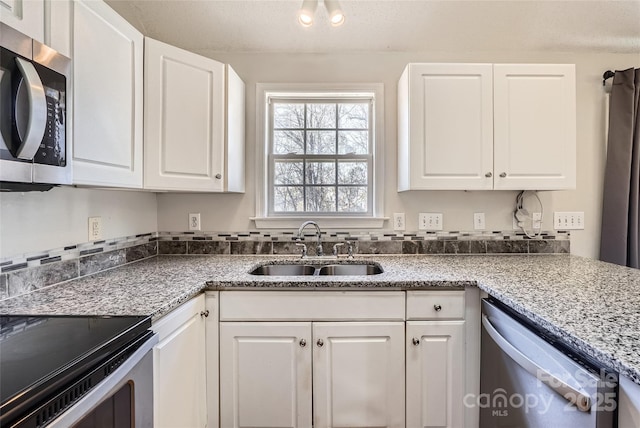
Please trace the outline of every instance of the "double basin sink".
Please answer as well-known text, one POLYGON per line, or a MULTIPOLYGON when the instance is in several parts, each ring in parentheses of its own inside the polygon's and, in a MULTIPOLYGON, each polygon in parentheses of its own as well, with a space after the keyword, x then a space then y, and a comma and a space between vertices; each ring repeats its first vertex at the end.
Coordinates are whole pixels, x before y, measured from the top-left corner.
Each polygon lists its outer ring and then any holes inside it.
POLYGON ((248 273, 254 275, 281 276, 327 276, 350 275, 376 275, 382 273, 383 269, 380 265, 372 263, 367 263, 351 264, 330 264, 322 265, 300 264, 276 264, 262 265, 257 267, 248 273))

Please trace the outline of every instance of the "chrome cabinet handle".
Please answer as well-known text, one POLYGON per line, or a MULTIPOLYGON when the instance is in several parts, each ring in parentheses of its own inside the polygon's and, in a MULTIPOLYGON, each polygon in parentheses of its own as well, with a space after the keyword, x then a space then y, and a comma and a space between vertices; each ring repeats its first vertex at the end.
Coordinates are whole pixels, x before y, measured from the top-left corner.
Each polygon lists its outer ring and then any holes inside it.
POLYGON ((414 346, 418 346, 420 344, 420 340, 419 339, 414 337, 413 339, 412 337, 412 343, 414 346))
POLYGON ((490 178, 492 177, 492 172, 487 172, 485 175, 485 177, 490 178))
POLYGON ((306 341, 303 337, 303 339, 300 339, 299 344, 299 346, 304 348, 305 346, 306 348, 306 341))
POLYGON ((16 63, 23 77, 23 81, 19 84, 15 108, 15 114, 16 124, 21 141, 19 146, 16 151, 16 157, 21 159, 32 160, 41 144, 45 133, 47 118, 47 107, 46 98, 42 82, 37 72, 32 64, 20 58, 16 58, 16 63))
POLYGON ((324 345, 324 343, 322 339, 318 339, 317 342, 317 346, 319 347, 323 347, 324 345))
POLYGON ((507 176, 506 172, 502 172, 500 175, 501 178, 505 178, 507 176))
POLYGON ((202 311, 200 312, 200 316, 203 317, 208 317, 209 315, 209 311, 208 309, 204 311, 202 311))
POLYGON ((442 310, 442 306, 440 304, 436 304, 434 305, 434 309, 436 312, 440 312, 442 310))
POLYGON ((223 176, 219 173, 215 175, 216 180, 217 179, 221 179, 222 177, 223 176))

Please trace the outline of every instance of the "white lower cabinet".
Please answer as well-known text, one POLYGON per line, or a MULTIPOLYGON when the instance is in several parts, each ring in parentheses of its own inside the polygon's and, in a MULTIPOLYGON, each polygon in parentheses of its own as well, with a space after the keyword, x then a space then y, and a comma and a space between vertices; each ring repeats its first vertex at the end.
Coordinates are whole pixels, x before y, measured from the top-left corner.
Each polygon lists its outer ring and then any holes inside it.
POLYGON ((406 400, 407 418, 407 427, 448 427, 455 428, 465 426, 462 404, 465 393, 465 362, 464 321, 408 321, 406 328, 407 333, 406 358, 406 380, 407 396, 406 400))
POLYGON ((404 323, 400 322, 222 322, 220 326, 220 383, 221 427, 246 427, 404 427, 404 353, 403 349, 404 323))
POLYGON ((405 426, 404 415, 404 322, 334 322, 334 323, 313 323, 313 399, 314 427, 390 427, 399 428, 405 426))
POLYGON ((249 322, 233 323, 221 322, 220 327, 220 415, 221 427, 229 428, 234 427, 312 427, 311 347, 311 323, 291 322, 249 322))
POLYGON ((306 292, 273 292, 230 291, 220 293, 220 426, 224 428, 265 427, 327 428, 332 427, 378 427, 405 428, 404 391, 404 292, 306 292))
MULTIPOLYGON (((205 295, 201 294, 171 312, 152 325, 152 329, 159 335, 159 343, 153 348, 154 364, 154 428, 194 428, 207 426, 205 336, 205 295)), ((209 310, 209 316, 216 318, 209 310)))
POLYGON ((479 296, 477 288, 463 290, 393 291, 226 291, 220 293, 220 428, 278 428, 282 427, 311 428, 357 427, 422 428, 431 427, 472 428, 478 426, 477 412, 464 406, 465 394, 478 394, 479 384, 479 313, 479 296))

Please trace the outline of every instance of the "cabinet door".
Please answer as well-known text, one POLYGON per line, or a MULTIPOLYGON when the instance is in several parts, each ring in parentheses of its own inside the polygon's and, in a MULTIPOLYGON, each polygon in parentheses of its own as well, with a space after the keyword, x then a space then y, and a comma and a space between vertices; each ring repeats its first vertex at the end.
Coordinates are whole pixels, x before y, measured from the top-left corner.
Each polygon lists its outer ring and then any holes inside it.
POLYGON ((205 309, 205 296, 200 295, 176 309, 154 324, 153 330, 159 334, 159 342, 154 348, 154 426, 171 428, 180 427, 206 427, 206 390, 205 375, 206 371, 205 348, 205 319, 201 314, 205 309))
POLYGON ((44 32, 45 22, 45 0, 2 0, 0 3, 0 21, 6 24, 20 32, 42 43, 45 42, 44 32))
POLYGON ((620 376, 619 381, 619 392, 618 415, 618 426, 622 428, 625 427, 640 427, 640 385, 625 376, 620 376))
POLYGON ((370 322, 364 323, 339 322, 335 323, 313 323, 313 352, 314 428, 337 427, 404 427, 404 322, 390 322, 382 323, 370 322))
POLYGON ((491 189, 493 185, 492 173, 493 169, 492 68, 491 64, 409 64, 399 84, 399 166, 399 190, 456 190, 491 189))
POLYGON ((145 188, 190 191, 222 191, 224 182, 225 96, 225 65, 221 63, 146 37, 145 42, 145 188))
POLYGON ((465 408, 463 400, 465 388, 464 333, 464 321, 416 321, 407 323, 406 346, 406 413, 407 427, 444 427, 453 428, 465 426, 464 420, 465 408))
POLYGON ((236 323, 220 322, 220 426, 225 428, 258 427, 308 427, 312 427, 311 378, 311 324, 282 322, 236 323))
POLYGON ((576 188, 576 114, 575 65, 533 64, 495 64, 494 69, 494 131, 495 135, 494 154, 495 175, 494 188, 500 190, 547 190, 576 188))
POLYGON ((102 1, 76 0, 74 4, 73 51, 74 75, 74 105, 73 126, 74 136, 73 159, 74 183, 78 184, 114 187, 142 188, 142 168, 143 36, 132 26, 102 1))

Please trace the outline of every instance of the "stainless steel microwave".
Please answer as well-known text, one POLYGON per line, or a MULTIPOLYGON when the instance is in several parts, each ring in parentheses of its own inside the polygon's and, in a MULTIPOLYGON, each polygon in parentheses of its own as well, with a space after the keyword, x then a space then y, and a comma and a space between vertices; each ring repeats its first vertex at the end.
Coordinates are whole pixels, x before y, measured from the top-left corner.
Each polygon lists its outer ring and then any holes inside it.
POLYGON ((71 63, 69 59, 61 55, 54 50, 0 23, 1 42, 0 51, 0 190, 49 190, 53 185, 72 184, 71 162, 68 158, 70 151, 67 136, 67 104, 68 100, 67 83, 71 63))

